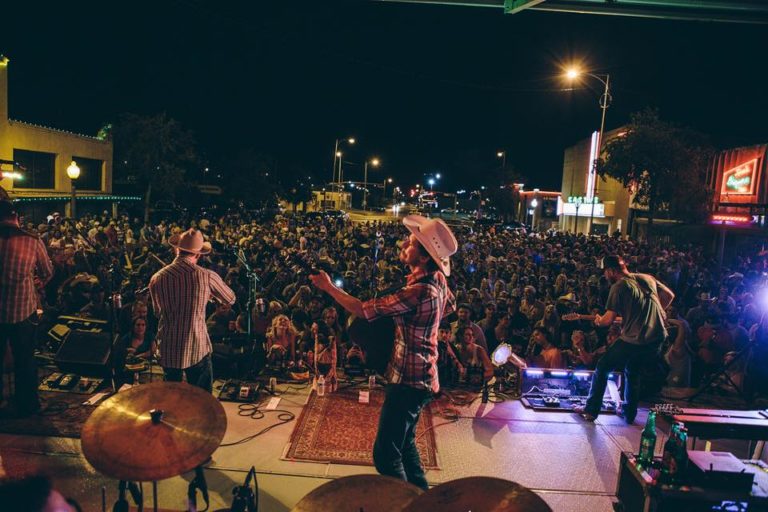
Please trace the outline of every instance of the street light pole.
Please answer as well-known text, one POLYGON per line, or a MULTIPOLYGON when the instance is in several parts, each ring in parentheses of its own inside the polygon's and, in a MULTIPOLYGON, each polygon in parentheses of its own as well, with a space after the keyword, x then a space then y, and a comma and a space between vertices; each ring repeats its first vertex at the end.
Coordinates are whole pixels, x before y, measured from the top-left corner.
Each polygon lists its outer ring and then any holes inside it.
POLYGON ((364 184, 363 207, 363 211, 367 210, 367 205, 368 185, 367 178, 368 166, 369 162, 375 167, 379 165, 379 161, 376 157, 370 160, 366 159, 364 166, 364 184))
POLYGON ((355 144, 356 139, 352 137, 349 137, 345 139, 335 138, 334 157, 333 161, 332 178, 332 183, 336 183, 337 175, 337 160, 338 162, 338 183, 339 191, 342 187, 341 162, 341 154, 339 150, 339 146, 341 142, 345 141, 349 144, 355 144))
POLYGON ((506 168, 506 151, 504 150, 502 151, 498 151, 497 153, 497 157, 502 158, 502 171, 505 172, 506 168))
POLYGON ((75 220, 76 217, 76 186, 75 181, 80 175, 80 169, 74 160, 72 160, 66 171, 68 176, 71 181, 71 187, 70 210, 70 217, 75 220))

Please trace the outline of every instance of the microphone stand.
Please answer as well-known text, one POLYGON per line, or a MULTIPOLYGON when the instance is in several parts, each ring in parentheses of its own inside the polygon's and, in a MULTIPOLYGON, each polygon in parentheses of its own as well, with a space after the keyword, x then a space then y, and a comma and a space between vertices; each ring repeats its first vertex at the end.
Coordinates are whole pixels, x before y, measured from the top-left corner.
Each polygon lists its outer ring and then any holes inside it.
MULTIPOLYGON (((246 272, 248 283, 248 298, 246 304, 247 313, 246 332, 247 343, 251 350, 251 355, 255 354, 255 344, 252 321, 252 312, 256 301, 255 296, 258 287, 260 289, 261 280, 257 277, 256 273, 249 264, 242 249, 232 249, 236 258, 243 266, 246 272)), ((253 372, 253 361, 251 361, 251 370, 248 372, 253 372)))
POLYGON ((117 371, 114 364, 122 361, 115 361, 115 355, 117 347, 117 331, 116 327, 118 314, 122 306, 122 299, 119 287, 115 285, 117 271, 114 263, 109 267, 110 281, 110 297, 109 302, 110 324, 110 339, 111 343, 110 362, 110 368, 112 389, 113 393, 117 393, 117 371))

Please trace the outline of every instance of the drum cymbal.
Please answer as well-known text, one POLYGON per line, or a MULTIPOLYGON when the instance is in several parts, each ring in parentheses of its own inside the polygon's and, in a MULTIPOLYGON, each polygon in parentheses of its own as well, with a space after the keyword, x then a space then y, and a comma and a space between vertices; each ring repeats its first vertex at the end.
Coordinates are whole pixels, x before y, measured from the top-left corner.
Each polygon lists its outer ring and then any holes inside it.
POLYGON ((193 469, 203 463, 218 447, 226 431, 226 417, 222 405, 209 393, 197 387, 185 383, 169 382, 159 382, 135 386, 104 401, 90 416, 82 430, 82 447, 85 457, 93 467, 106 476, 125 481, 156 481, 176 476, 193 469))
POLYGON ((423 493, 421 489, 405 481, 382 475, 356 475, 336 479, 317 488, 304 497, 292 510, 292 512, 326 512, 331 510, 337 512, 401 512, 406 505, 423 493))
POLYGON ((468 477, 444 483, 415 498, 402 512, 418 512, 433 510, 443 512, 502 512, 552 512, 550 508, 543 499, 527 488, 517 483, 501 479, 489 477, 468 477))

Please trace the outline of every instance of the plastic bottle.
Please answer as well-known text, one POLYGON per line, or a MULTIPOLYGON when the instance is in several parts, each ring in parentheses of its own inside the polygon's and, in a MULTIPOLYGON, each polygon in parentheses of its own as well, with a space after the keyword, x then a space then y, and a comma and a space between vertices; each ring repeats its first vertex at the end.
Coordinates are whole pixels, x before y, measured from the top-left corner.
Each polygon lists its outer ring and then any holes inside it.
POLYGON ((644 428, 641 436, 640 451, 639 449, 638 462, 645 467, 649 467, 653 461, 657 437, 655 425, 655 420, 656 412, 650 411, 644 428))
POLYGON ((325 395, 325 380, 324 376, 320 375, 317 380, 317 396, 321 397, 325 395))

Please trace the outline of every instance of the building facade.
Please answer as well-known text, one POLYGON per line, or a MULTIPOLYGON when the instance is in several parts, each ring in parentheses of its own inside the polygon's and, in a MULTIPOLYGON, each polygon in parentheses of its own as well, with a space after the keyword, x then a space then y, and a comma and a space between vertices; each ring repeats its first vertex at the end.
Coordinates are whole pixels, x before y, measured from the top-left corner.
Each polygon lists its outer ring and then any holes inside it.
POLYGON ((78 212, 88 209, 113 209, 117 198, 112 196, 112 171, 113 145, 109 137, 92 137, 9 119, 8 83, 9 60, 0 55, 0 159, 1 165, 0 194, 4 193, 20 205, 20 211, 30 217, 39 219, 42 214, 56 210, 66 215, 70 213, 74 185, 78 212), (75 180, 68 178, 67 169, 74 160, 80 170, 80 176, 75 180))
MULTIPOLYGON (((610 177, 602 178, 597 175, 595 163, 598 157, 600 148, 599 133, 595 131, 591 137, 580 141, 575 145, 566 149, 564 155, 563 178, 557 212, 559 219, 559 228, 564 231, 579 233, 609 234, 618 231, 626 235, 629 229, 631 197, 630 192, 618 181, 610 177)), ((604 137, 606 141, 623 134, 626 129, 620 128, 605 133, 604 137)))

